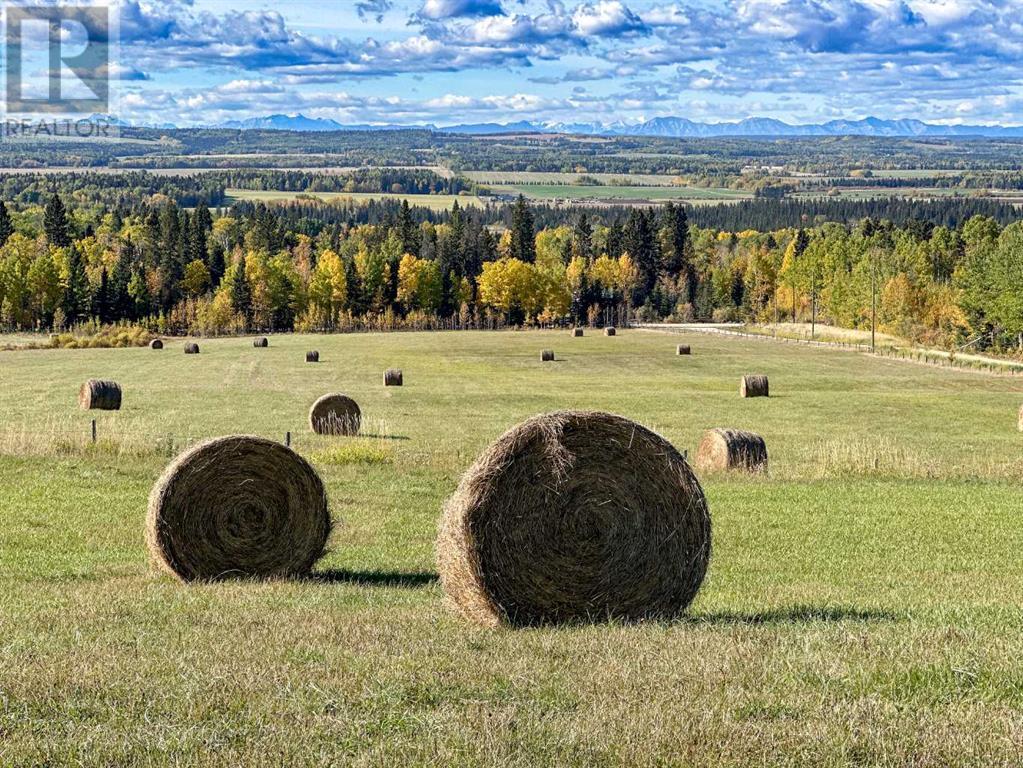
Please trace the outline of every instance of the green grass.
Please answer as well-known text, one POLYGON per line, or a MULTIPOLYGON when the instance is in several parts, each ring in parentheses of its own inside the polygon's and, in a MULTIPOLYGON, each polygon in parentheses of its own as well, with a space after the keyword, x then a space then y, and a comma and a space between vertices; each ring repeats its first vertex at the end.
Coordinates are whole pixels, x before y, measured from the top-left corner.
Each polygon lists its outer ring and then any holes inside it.
POLYGON ((651 201, 728 201, 752 198, 751 193, 724 188, 608 185, 598 186, 563 184, 513 184, 511 185, 495 185, 490 188, 496 193, 523 195, 529 199, 540 200, 567 199, 573 200, 589 198, 603 200, 625 199, 651 201))
POLYGON ((708 336, 623 331, 615 338, 559 332, 272 336, 269 349, 254 349, 247 339, 203 340, 201 355, 185 357, 177 340, 164 349, 18 351, 0 357, 0 765, 723 765, 1013 765, 1021 760, 1023 533, 1020 520, 1023 437, 1014 426, 1022 382, 835 351, 708 336), (672 623, 490 631, 467 625, 447 610, 434 578, 433 539, 440 507, 473 457, 505 428, 536 412, 563 407, 609 409, 638 420, 691 452, 705 427, 738 425, 764 434, 772 456, 769 477, 703 477, 714 521, 714 552, 707 580, 687 619, 672 623), (282 438, 287 430, 323 475, 338 524, 316 580, 182 586, 147 565, 141 530, 147 494, 173 452, 188 440, 238 431, 282 438), (363 407, 364 438, 314 438, 303 425, 314 398, 334 389, 350 393, 363 407), (126 393, 121 413, 76 411, 77 385, 90 376, 118 379, 126 393), (738 376, 755 371, 771 376, 771 399, 739 400, 738 376), (382 388, 382 370, 403 367, 405 387, 382 388), (88 448, 89 422, 97 418, 101 444, 88 448), (540 364, 539 349, 554 348, 558 363, 540 364), (693 344, 693 357, 675 356, 677 341, 693 344), (303 363, 308 347, 321 350, 320 365, 303 363))

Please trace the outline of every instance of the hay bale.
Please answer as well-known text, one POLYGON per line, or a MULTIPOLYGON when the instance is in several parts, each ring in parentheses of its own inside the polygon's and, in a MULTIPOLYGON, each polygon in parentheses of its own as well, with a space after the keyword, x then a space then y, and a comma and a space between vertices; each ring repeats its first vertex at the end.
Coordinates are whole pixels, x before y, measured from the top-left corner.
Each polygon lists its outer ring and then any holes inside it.
POLYGON ((768 454, 765 441, 760 435, 750 432, 736 429, 717 428, 706 431, 697 450, 696 464, 698 469, 707 472, 733 470, 756 472, 766 471, 768 464, 768 454))
POLYGON ((155 350, 162 350, 164 347, 164 343, 159 339, 153 339, 149 345, 150 349, 155 350))
POLYGON ((307 363, 319 363, 319 351, 307 351, 305 358, 307 363))
POLYGON ((361 411, 358 405, 352 398, 340 393, 334 393, 322 396, 311 407, 309 417, 311 429, 317 434, 340 435, 357 435, 360 429, 361 421, 361 411))
POLYGON ((184 353, 187 355, 195 354, 199 354, 200 350, 198 344, 193 342, 185 344, 184 353))
POLYGON ((81 408, 87 410, 119 410, 122 402, 122 391, 120 385, 112 381, 90 379, 81 385, 78 400, 81 408))
POLYGON ((573 329, 573 337, 584 337, 584 328, 578 327, 573 329))
POLYGON ((147 546, 158 565, 184 581, 213 580, 245 576, 275 578, 307 574, 323 553, 331 527, 325 487, 312 466, 286 446, 257 436, 227 436, 204 442, 187 451, 169 466, 150 493, 146 527, 147 546))
POLYGON ((768 377, 765 375, 743 375, 740 385, 740 394, 742 398, 759 397, 769 397, 769 388, 768 377))
POLYGON ((605 336, 612 337, 616 336, 616 327, 609 326, 604 329, 605 336))
POLYGON ((555 361, 555 354, 553 350, 545 349, 541 351, 541 362, 550 362, 555 361))
POLYGON ((708 507, 700 484, 683 457, 663 438, 630 420, 607 413, 562 411, 533 417, 505 433, 476 460, 445 507, 436 544, 439 573, 448 597, 465 617, 484 625, 530 625, 616 618, 627 620, 676 617, 692 602, 703 580, 710 556, 711 528, 708 507))
POLYGON ((690 345, 679 344, 677 347, 677 355, 681 356, 686 355, 691 355, 691 349, 690 345))
POLYGON ((383 382, 385 387, 395 386, 399 387, 403 386, 403 373, 401 369, 387 369, 383 375, 383 382))
POLYGON ((253 346, 257 348, 267 348, 269 345, 269 340, 265 337, 261 337, 253 340, 253 346))

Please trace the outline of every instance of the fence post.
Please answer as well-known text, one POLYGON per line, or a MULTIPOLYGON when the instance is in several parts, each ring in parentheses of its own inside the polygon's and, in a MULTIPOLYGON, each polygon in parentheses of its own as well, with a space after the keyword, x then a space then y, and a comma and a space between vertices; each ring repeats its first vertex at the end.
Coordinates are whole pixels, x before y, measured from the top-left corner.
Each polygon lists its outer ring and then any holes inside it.
POLYGON ((291 444, 291 432, 287 430, 286 435, 286 440, 285 442, 286 446, 290 448, 291 444))
POLYGON ((97 422, 94 418, 91 422, 91 433, 92 443, 96 445, 97 439, 97 422))

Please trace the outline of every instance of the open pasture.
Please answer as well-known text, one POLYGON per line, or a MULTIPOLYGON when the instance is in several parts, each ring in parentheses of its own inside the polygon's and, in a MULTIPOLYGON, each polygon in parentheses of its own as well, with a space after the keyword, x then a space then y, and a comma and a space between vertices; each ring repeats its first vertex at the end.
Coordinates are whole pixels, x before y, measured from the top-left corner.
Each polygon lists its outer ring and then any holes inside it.
POLYGON ((348 200, 364 202, 375 200, 406 200, 412 206, 418 206, 438 210, 449 210, 457 199, 460 206, 482 206, 483 202, 478 197, 470 195, 426 195, 360 192, 304 192, 240 189, 230 188, 226 190, 228 204, 235 201, 280 202, 294 201, 300 198, 308 198, 324 201, 348 200))
POLYGON ((915 365, 853 353, 712 336, 620 330, 616 337, 560 331, 271 337, 265 350, 243 338, 200 340, 201 354, 185 357, 180 339, 162 349, 0 352, 0 765, 342 765, 1012 765, 1023 759, 1022 489, 1023 437, 1015 428, 1023 381, 915 365), (654 429, 692 456, 705 429, 724 425, 763 434, 771 458, 767 474, 703 476, 714 526, 709 574, 687 618, 676 622, 488 631, 465 623, 444 606, 432 549, 441 505, 473 458, 504 430, 533 414, 559 408, 609 409, 654 429), (282 439, 287 431, 324 480, 336 525, 312 580, 181 585, 147 563, 142 531, 148 492, 168 462, 189 440, 240 432, 282 439), (308 408, 320 395, 337 390, 355 398, 362 411, 363 437, 315 436, 308 431, 308 408), (114 379, 124 390, 120 412, 78 411, 77 388, 88 378, 114 379), (770 376, 770 398, 739 399, 739 378, 748 372, 770 376), (404 387, 384 388, 380 375, 391 366, 404 370, 404 387), (318 366, 303 362, 308 349, 320 350, 318 366), (555 350, 555 362, 540 362, 540 349, 555 350), (677 343, 692 345, 692 356, 677 356, 677 343), (98 443, 88 436, 96 417, 98 443))
POLYGON ((527 199, 539 201, 593 199, 610 202, 617 200, 640 200, 654 202, 674 201, 691 203, 732 201, 752 198, 751 194, 745 191, 714 187, 695 187, 640 185, 587 185, 565 184, 524 184, 493 185, 489 188, 495 193, 510 195, 524 195, 527 199))

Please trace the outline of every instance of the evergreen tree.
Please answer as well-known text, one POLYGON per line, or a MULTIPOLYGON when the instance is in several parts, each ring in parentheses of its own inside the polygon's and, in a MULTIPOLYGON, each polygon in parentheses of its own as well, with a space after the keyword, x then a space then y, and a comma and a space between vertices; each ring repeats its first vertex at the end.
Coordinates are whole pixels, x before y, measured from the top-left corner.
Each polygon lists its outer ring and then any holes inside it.
POLYGON ((91 312, 92 316, 97 319, 102 323, 106 323, 110 322, 110 301, 109 280, 106 268, 103 268, 99 285, 93 294, 91 312))
POLYGON ((407 199, 403 199, 398 217, 398 227, 403 249, 405 253, 418 254, 420 250, 420 229, 412 215, 410 207, 407 199))
POLYGON ((244 317, 247 325, 251 321, 252 313, 252 291, 245 270, 245 259, 241 258, 235 266, 232 277, 231 290, 231 302, 233 310, 244 317))
POLYGON ((70 325, 85 319, 91 306, 91 289, 80 252, 76 246, 71 245, 68 260, 68 277, 65 287, 61 306, 66 322, 70 325))
POLYGON ((44 232, 50 245, 59 248, 69 247, 72 243, 66 209, 59 195, 55 193, 47 203, 44 213, 44 232))
POLYGON ((592 229, 587 215, 584 211, 578 220, 574 231, 573 240, 574 255, 585 259, 588 261, 593 258, 592 237, 592 229))
POLYGON ((225 274, 226 267, 224 250, 220 243, 214 240, 210 242, 209 255, 209 269, 211 281, 211 287, 215 290, 219 285, 225 274))
POLYGON ((535 234, 534 220, 532 210, 521 193, 512 211, 511 237, 511 256, 527 263, 534 263, 536 259, 535 234))
POLYGON ((635 262, 639 272, 639 282, 635 296, 635 305, 643 305, 650 294, 656 282, 659 270, 659 262, 653 230, 650 219, 642 209, 632 208, 625 230, 625 242, 626 250, 635 262))
POLYGON ((6 244, 9 239, 14 233, 14 228, 7 207, 5 203, 0 202, 0 247, 6 244))

